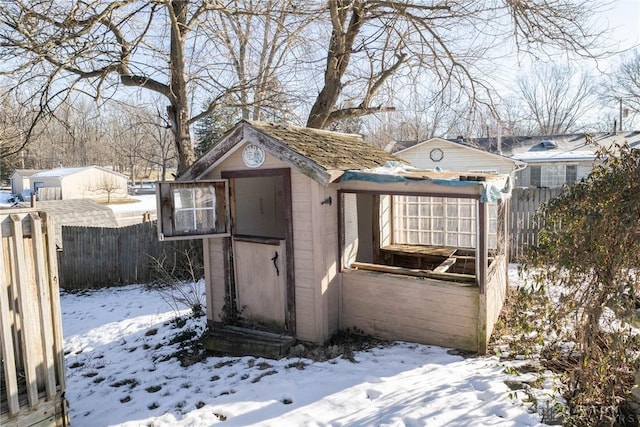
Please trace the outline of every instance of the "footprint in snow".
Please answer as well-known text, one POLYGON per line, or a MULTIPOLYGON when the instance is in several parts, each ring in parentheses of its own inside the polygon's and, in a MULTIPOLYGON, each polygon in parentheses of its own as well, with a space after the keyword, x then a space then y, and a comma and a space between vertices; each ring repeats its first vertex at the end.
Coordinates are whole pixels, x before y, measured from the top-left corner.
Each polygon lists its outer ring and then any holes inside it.
POLYGON ((293 403, 293 399, 289 396, 285 396, 280 399, 281 403, 288 405, 293 403))
POLYGON ((382 394, 382 392, 373 389, 369 389, 366 393, 369 400, 374 400, 379 398, 382 394))
POLYGON ((474 380, 472 382, 471 380, 471 385, 475 391, 485 391, 489 388, 489 384, 486 381, 482 380, 474 380))

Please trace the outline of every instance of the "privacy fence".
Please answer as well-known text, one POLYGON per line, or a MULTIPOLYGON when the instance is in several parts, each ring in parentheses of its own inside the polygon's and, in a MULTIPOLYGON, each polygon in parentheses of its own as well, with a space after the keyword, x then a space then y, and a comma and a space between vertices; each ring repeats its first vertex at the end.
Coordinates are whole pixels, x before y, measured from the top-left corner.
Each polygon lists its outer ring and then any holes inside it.
POLYGON ((536 217, 536 213, 540 205, 558 196, 563 190, 563 188, 517 188, 513 190, 511 204, 511 215, 510 222, 511 226, 510 257, 511 261, 517 261, 524 253, 527 247, 537 245, 538 241, 538 233, 540 226, 539 220, 536 217))
POLYGON ((163 260, 165 270, 179 275, 185 267, 185 252, 197 265, 202 265, 202 240, 185 240, 162 242, 158 240, 155 221, 118 228, 80 227, 68 226, 62 227, 62 240, 63 250, 58 254, 61 282, 61 287, 70 290, 115 286, 120 284, 147 283, 157 278, 156 261, 163 260))

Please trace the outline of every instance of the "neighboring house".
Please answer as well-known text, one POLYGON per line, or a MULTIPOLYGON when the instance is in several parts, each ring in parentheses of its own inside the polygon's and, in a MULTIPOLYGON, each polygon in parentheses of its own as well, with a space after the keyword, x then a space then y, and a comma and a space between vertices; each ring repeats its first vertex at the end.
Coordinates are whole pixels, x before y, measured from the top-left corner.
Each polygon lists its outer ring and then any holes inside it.
POLYGON ((393 153, 419 169, 430 170, 456 171, 474 173, 508 174, 515 178, 515 172, 525 168, 527 164, 522 161, 494 153, 459 142, 455 142, 440 138, 433 138, 393 153))
POLYGON ((25 190, 31 189, 30 181, 30 177, 35 174, 42 172, 42 170, 34 169, 16 169, 13 173, 10 178, 11 186, 11 192, 14 194, 21 194, 25 190))
MULTIPOLYGON (((526 167, 526 163, 471 146, 461 141, 453 141, 440 138, 434 138, 416 144, 393 153, 419 169, 466 172, 470 174, 483 173, 508 175, 513 183, 517 173, 526 167)), ((399 220, 395 232, 415 236, 413 243, 427 244, 437 242, 441 244, 462 247, 473 247, 474 243, 473 225, 476 220, 476 210, 472 207, 473 201, 468 199, 444 199, 437 197, 395 197, 393 208, 398 212, 408 212, 417 209, 442 212, 441 219, 443 226, 442 233, 434 234, 430 229, 430 224, 421 220, 405 231, 402 225, 408 222, 399 220)), ((495 229, 490 229, 489 248, 495 248, 497 244, 497 234, 495 229)), ((489 208, 490 222, 494 223, 497 214, 496 205, 492 203, 489 208)))
MULTIPOLYGON (((246 335, 259 328, 309 342, 324 343, 335 331, 353 328, 378 337, 449 346, 472 351, 484 352, 506 295, 507 272, 506 201, 510 196, 508 176, 476 173, 408 171, 403 160, 366 142, 360 136, 292 126, 242 121, 224 135, 220 141, 174 181, 158 184, 158 230, 160 239, 203 238, 208 323, 240 326, 246 335), (473 219, 468 211, 458 213, 466 229, 445 231, 441 212, 416 206, 405 213, 393 212, 394 198, 407 196, 467 199, 469 211, 479 212, 473 219), (413 227, 424 222, 423 232, 432 238, 431 243, 415 244, 413 227), (468 242, 459 246, 449 246, 448 235, 463 236, 468 242), (494 221, 489 221, 489 204, 495 204, 502 214, 494 221), (491 247, 488 236, 493 228, 502 244, 491 247)), ((207 348, 224 349, 222 333, 228 326, 212 328, 205 340, 207 348)), ((238 345, 227 345, 226 350, 241 351, 238 345)))
POLYGON ((96 199, 106 199, 127 198, 127 177, 122 174, 96 166, 84 166, 86 167, 58 168, 37 173, 30 177, 30 188, 38 193, 40 200, 52 200, 83 199, 87 198, 96 199))
MULTIPOLYGON (((37 209, 45 212, 53 218, 55 229, 55 239, 57 247, 62 249, 62 226, 69 226, 103 227, 114 228, 119 226, 118 222, 114 213, 110 208, 90 199, 77 199, 73 200, 61 200, 39 201, 36 204, 37 209)), ((30 203, 22 202, 20 207, 29 207, 30 203)))
POLYGON ((503 154, 517 161, 526 162, 527 168, 520 171, 516 174, 515 186, 529 188, 557 188, 567 184, 571 184, 589 175, 596 161, 596 153, 600 147, 611 147, 615 144, 627 143, 632 147, 640 147, 640 131, 613 133, 609 132, 588 134, 583 133, 546 136, 527 136, 505 137, 501 138, 500 144, 496 144, 495 139, 485 138, 476 139, 472 141, 487 150, 496 150, 499 146, 503 154))

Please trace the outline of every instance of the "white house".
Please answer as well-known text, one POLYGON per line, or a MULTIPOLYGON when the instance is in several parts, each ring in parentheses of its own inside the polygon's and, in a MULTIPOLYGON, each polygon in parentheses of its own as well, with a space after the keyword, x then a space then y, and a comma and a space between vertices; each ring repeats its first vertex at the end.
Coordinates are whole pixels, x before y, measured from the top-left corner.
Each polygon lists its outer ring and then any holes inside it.
POLYGON ((640 147, 640 131, 626 132, 587 134, 582 133, 578 134, 559 135, 539 137, 520 137, 519 141, 514 142, 509 149, 513 159, 527 163, 528 167, 517 174, 516 179, 516 185, 520 187, 549 188, 555 188, 576 182, 589 175, 597 161, 596 159, 597 151, 602 147, 611 147, 617 144, 627 143, 632 147, 640 147))
POLYGON ((100 199, 127 198, 127 177, 122 174, 96 166, 86 166, 71 168, 58 168, 37 173, 30 177, 30 188, 36 192, 41 200, 70 199, 81 199, 85 198, 100 199))
POLYGON ((432 138, 430 139, 394 153, 396 155, 419 169, 432 170, 439 169, 445 171, 454 171, 474 173, 488 173, 507 174, 514 178, 516 172, 525 168, 526 163, 518 159, 514 159, 465 144, 440 138, 432 138))

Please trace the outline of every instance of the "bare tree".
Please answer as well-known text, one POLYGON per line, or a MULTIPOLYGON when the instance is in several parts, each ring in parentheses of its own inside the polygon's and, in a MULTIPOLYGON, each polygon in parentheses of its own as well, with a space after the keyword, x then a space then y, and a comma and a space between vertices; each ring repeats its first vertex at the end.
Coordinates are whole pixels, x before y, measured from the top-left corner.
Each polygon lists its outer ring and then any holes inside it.
MULTIPOLYGON (((640 114, 640 51, 635 51, 634 53, 623 58, 619 64, 616 70, 612 73, 610 81, 605 86, 605 91, 601 94, 601 98, 610 105, 615 106, 616 110, 620 109, 620 116, 629 111, 635 115, 640 114)), ((619 128, 622 128, 622 123, 619 123, 619 128)))
POLYGON ((103 176, 99 181, 89 187, 88 190, 94 192, 99 192, 107 194, 107 204, 112 202, 111 201, 112 196, 119 191, 123 190, 123 188, 115 177, 109 176, 103 176))
POLYGON ((218 100, 219 105, 238 109, 243 119, 261 120, 267 118, 273 121, 284 120, 295 116, 294 108, 297 98, 294 88, 300 76, 297 72, 300 64, 300 58, 309 42, 305 31, 311 22, 318 18, 318 10, 309 4, 301 3, 297 0, 234 0, 227 3, 226 8, 246 13, 220 13, 203 23, 203 27, 221 41, 214 46, 220 57, 231 58, 227 84, 237 88, 218 100))
POLYGON ((550 51, 556 49, 590 57, 601 34, 589 26, 594 13, 607 7, 606 2, 594 2, 587 0, 547 0, 536 2, 535 7, 529 1, 513 0, 445 0, 426 2, 394 1, 330 0, 328 4, 331 27, 324 72, 324 82, 311 108, 307 122, 308 127, 324 128, 334 122, 345 118, 393 110, 393 105, 386 99, 380 97, 380 89, 393 79, 401 79, 412 72, 436 83, 440 86, 459 93, 460 101, 492 103, 490 97, 491 85, 485 76, 488 69, 495 72, 495 59, 505 51, 505 44, 513 42, 519 52, 532 52, 544 48, 550 51))
MULTIPOLYGON (((282 50, 290 31, 295 33, 296 27, 289 28, 283 20, 291 1, 269 0, 270 9, 250 0, 225 2, 217 0, 64 0, 18 0, 0 3, 0 49, 3 59, 0 74, 10 74, 19 85, 32 85, 35 89, 38 108, 34 123, 54 113, 61 102, 70 98, 74 92, 86 93, 98 101, 118 97, 122 100, 132 95, 123 86, 158 94, 168 101, 167 119, 170 123, 178 155, 178 171, 182 171, 195 160, 190 134, 190 125, 213 111, 228 94, 240 92, 239 104, 244 108, 254 103, 258 109, 270 98, 267 94, 274 86, 279 92, 273 73, 283 62, 282 50), (220 45, 247 51, 256 25, 241 26, 255 14, 262 20, 262 45, 274 48, 260 52, 260 62, 249 71, 248 65, 254 58, 242 65, 243 55, 233 56, 231 62, 219 50, 220 45), (190 107, 199 97, 211 100, 201 111, 192 114, 190 107), (213 23, 220 23, 223 15, 238 28, 225 32, 213 23), (245 95, 252 88, 257 88, 255 98, 250 100, 245 95), (271 45, 271 35, 277 38, 271 45), (286 11, 279 14, 280 6, 286 11), (272 16, 277 16, 272 26, 272 16), (234 78, 234 70, 240 78, 234 78)), ((134 102, 143 103, 143 96, 133 96, 134 102)), ((30 130, 22 141, 24 146, 30 139, 30 130)))
POLYGON ((164 119, 162 114, 157 109, 155 112, 144 109, 138 109, 133 116, 134 124, 140 127, 148 144, 144 144, 144 149, 139 152, 139 157, 150 164, 160 168, 159 180, 166 180, 168 168, 176 161, 176 157, 175 147, 170 136, 169 126, 164 119))
POLYGON ((529 112, 531 120, 535 122, 538 133, 546 135, 560 134, 575 130, 579 120, 596 101, 593 79, 585 71, 578 73, 571 66, 551 65, 542 65, 534 67, 531 73, 519 79, 518 84, 521 95, 529 112))

